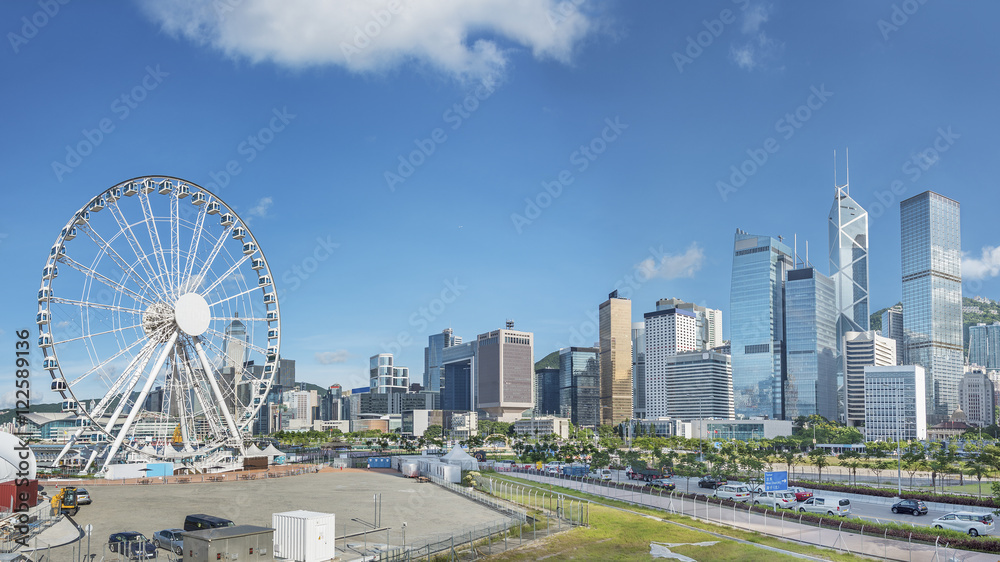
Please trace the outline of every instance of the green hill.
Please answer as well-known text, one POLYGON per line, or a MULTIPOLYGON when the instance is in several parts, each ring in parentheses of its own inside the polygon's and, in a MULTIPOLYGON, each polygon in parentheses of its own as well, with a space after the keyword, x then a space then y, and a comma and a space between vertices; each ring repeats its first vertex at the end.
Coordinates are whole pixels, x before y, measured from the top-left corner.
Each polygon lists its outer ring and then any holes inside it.
POLYGON ((535 363, 535 371, 546 368, 559 368, 559 352, 557 349, 535 363))
MULTIPOLYGON (((962 303, 963 309, 963 338, 965 351, 968 352, 969 327, 979 323, 990 324, 1000 321, 1000 302, 987 299, 979 301, 969 297, 963 297, 962 303)), ((881 315, 889 307, 885 307, 871 314, 870 319, 870 330, 881 331, 881 315)))

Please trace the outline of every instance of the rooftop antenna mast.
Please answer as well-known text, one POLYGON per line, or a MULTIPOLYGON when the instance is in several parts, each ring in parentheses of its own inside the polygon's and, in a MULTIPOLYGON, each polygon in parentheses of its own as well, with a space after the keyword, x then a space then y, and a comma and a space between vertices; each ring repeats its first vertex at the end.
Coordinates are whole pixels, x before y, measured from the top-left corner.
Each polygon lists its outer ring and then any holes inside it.
POLYGON ((842 195, 849 196, 849 148, 845 149, 846 155, 846 163, 847 179, 844 185, 837 184, 837 169, 836 150, 834 150, 834 181, 836 194, 839 198, 842 195))

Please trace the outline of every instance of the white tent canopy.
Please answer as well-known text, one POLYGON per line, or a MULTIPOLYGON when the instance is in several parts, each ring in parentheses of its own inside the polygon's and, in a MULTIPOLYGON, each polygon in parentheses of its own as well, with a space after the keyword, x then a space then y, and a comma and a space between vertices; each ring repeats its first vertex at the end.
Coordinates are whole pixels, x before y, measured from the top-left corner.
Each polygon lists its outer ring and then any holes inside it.
POLYGON ((282 456, 286 454, 279 450, 271 443, 265 450, 263 450, 261 454, 272 458, 278 456, 282 456))
POLYGON ((256 457, 265 456, 264 451, 257 447, 256 444, 252 444, 249 448, 246 449, 245 456, 248 457, 256 457))
POLYGON ((459 446, 457 444, 450 452, 442 456, 440 461, 451 465, 460 466, 462 470, 478 470, 478 461, 459 446))

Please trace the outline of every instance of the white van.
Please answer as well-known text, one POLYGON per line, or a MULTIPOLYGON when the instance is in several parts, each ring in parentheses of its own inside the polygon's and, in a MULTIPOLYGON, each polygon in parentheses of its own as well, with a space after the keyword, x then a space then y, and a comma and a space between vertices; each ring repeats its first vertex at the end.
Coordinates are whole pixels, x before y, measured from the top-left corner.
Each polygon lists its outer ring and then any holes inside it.
POLYGON ((830 497, 826 496, 820 497, 814 496, 799 504, 798 512, 807 512, 841 516, 848 516, 851 512, 851 503, 849 499, 836 497, 830 497))
POLYGON ((751 501, 752 495, 749 487, 742 484, 728 484, 718 487, 715 491, 714 497, 725 499, 730 499, 734 501, 747 502, 751 501))
POLYGON ((607 468, 597 469, 594 472, 594 477, 604 481, 608 481, 612 480, 612 473, 611 469, 607 468))

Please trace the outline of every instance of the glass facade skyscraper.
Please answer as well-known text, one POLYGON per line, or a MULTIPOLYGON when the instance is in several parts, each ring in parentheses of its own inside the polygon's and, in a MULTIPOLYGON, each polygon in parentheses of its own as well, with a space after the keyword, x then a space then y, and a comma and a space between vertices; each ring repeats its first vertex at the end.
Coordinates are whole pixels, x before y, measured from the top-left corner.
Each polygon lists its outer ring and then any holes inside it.
POLYGON ((928 421, 935 424, 945 420, 959 405, 958 387, 963 375, 963 322, 961 272, 960 206, 958 202, 933 192, 928 191, 900 202, 903 321, 907 363, 924 367, 928 421))
POLYGON ((631 331, 632 337, 633 398, 634 419, 644 419, 646 412, 645 385, 645 353, 646 349, 645 338, 645 327, 644 322, 633 322, 631 331))
POLYGON ((428 337, 428 345, 424 351, 424 362, 423 385, 424 390, 434 392, 440 392, 441 388, 443 357, 443 349, 461 344, 463 339, 459 336, 454 336, 452 329, 448 328, 437 334, 433 334, 428 337))
POLYGON ((829 420, 836 420, 838 408, 837 377, 837 323, 836 292, 833 280, 809 267, 787 271, 785 290, 785 309, 787 377, 784 389, 784 419, 790 419, 817 414, 829 420))
POLYGON ((607 300, 599 305, 599 351, 601 423, 608 425, 616 425, 632 417, 634 413, 634 408, 632 395, 633 383, 632 371, 631 300, 618 297, 618 291, 613 291, 607 300))
POLYGON ((741 416, 780 419, 783 413, 783 382, 785 378, 784 321, 784 278, 793 265, 791 249, 779 239, 751 234, 738 230, 735 234, 730 310, 732 364, 735 413, 741 416))
POLYGON ((868 213, 849 196, 849 188, 847 184, 836 187, 835 200, 828 219, 830 275, 836 287, 836 306, 839 315, 838 320, 837 341, 842 342, 844 333, 851 331, 862 332, 869 330, 868 244, 868 213))
POLYGON ((595 428, 601 425, 600 408, 600 389, 599 348, 570 347, 560 350, 559 360, 560 364, 560 404, 561 416, 569 417, 574 426, 595 428))
POLYGON ((990 369, 1000 369, 1000 322, 996 322, 990 325, 980 323, 969 327, 969 363, 990 369))

